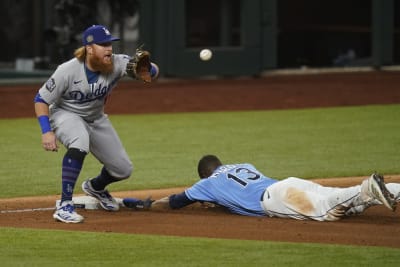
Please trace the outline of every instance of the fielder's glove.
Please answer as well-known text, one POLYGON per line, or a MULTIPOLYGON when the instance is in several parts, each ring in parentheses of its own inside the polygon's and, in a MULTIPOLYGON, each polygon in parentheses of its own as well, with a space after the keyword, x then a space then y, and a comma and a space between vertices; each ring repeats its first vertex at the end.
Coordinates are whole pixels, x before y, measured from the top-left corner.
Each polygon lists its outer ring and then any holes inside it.
POLYGON ((127 63, 126 70, 127 74, 131 76, 136 79, 141 80, 146 83, 150 83, 152 81, 151 72, 150 74, 151 69, 150 52, 146 51, 147 50, 142 50, 142 46, 140 46, 140 47, 136 49, 136 52, 132 59, 127 63))

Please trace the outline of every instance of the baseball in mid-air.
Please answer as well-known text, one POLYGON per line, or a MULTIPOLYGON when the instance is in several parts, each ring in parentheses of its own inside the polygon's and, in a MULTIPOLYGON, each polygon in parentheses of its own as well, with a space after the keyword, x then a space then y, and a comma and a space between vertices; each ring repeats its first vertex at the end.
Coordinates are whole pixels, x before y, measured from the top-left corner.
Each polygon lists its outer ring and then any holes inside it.
POLYGON ((212 51, 209 49, 204 49, 202 50, 201 50, 199 55, 201 60, 206 61, 210 60, 212 57, 212 51))

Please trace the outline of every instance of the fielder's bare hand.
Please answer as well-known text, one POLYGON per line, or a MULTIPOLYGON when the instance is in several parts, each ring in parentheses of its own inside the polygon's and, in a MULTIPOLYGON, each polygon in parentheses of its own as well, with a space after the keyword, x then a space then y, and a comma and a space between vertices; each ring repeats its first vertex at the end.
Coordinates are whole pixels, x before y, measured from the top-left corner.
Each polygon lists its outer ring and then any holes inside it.
POLYGON ((56 137, 54 133, 55 132, 50 131, 43 134, 42 135, 42 144, 43 148, 47 151, 51 151, 56 152, 58 151, 58 146, 56 137))

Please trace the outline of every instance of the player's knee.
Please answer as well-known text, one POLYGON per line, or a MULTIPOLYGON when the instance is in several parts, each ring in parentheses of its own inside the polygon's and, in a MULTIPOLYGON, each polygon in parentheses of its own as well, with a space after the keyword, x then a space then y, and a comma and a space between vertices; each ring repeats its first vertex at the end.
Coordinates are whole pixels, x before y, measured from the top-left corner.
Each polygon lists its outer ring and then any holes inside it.
POLYGON ((131 175, 133 171, 133 166, 131 162, 129 162, 131 161, 127 162, 123 165, 118 166, 118 168, 114 169, 110 169, 108 170, 110 174, 110 175, 119 180, 123 180, 129 178, 131 175))
POLYGON ((86 158, 87 152, 77 148, 69 148, 66 153, 65 156, 72 159, 76 160, 83 163, 85 156, 86 158))
POLYGON ((133 166, 131 162, 129 162, 131 163, 126 166, 125 167, 122 173, 121 178, 122 179, 126 179, 130 177, 133 171, 133 166))

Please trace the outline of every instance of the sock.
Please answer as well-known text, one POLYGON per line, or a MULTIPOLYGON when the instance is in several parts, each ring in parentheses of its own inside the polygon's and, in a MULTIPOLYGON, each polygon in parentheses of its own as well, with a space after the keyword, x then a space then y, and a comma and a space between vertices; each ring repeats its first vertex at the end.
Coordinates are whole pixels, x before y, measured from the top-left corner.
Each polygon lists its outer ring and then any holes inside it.
POLYGON ((71 158, 66 155, 63 160, 62 167, 62 189, 61 202, 66 201, 68 201, 72 200, 73 193, 75 185, 81 170, 82 166, 82 162, 79 161, 71 158))
POLYGON ((84 159, 86 155, 86 152, 80 150, 75 148, 70 148, 66 153, 63 159, 62 166, 62 187, 61 202, 66 201, 71 201, 73 196, 75 185, 80 173, 82 168, 84 159))
POLYGON ((99 191, 104 190, 106 186, 114 182, 120 181, 119 180, 111 176, 105 168, 106 167, 103 167, 100 174, 95 178, 91 179, 91 182, 90 180, 93 189, 97 191, 99 191))

